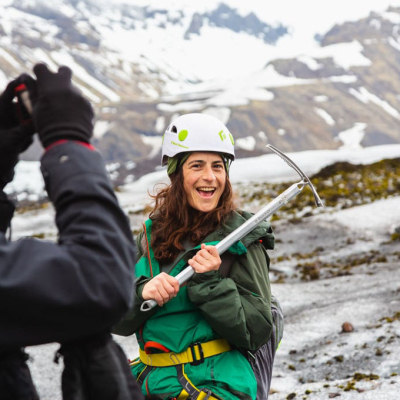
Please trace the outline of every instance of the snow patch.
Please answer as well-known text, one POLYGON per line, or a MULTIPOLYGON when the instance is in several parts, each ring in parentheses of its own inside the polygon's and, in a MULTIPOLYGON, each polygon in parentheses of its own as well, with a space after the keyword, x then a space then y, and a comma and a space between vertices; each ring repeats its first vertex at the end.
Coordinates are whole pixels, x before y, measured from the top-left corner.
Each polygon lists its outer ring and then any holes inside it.
POLYGON ((383 233, 389 232, 393 224, 400 225, 400 196, 388 199, 375 201, 373 203, 343 210, 333 214, 326 214, 315 217, 317 219, 325 219, 329 221, 335 221, 351 229, 376 231, 378 228, 383 233), (364 217, 368 214, 368 218, 364 217))
MULTIPOLYGON (((335 76, 325 79, 328 81, 332 82, 336 82, 348 84, 354 83, 357 81, 357 77, 354 75, 344 75, 342 76, 335 76)), ((325 80, 324 78, 323 80, 325 80)))
POLYGON ((355 40, 349 43, 340 43, 322 47, 319 47, 313 50, 309 54, 309 56, 316 59, 327 58, 331 57, 337 65, 341 67, 346 70, 353 66, 369 66, 372 64, 371 60, 365 57, 362 53, 364 49, 360 42, 355 40))
POLYGON ((258 132, 257 136, 262 140, 266 142, 268 141, 267 136, 265 133, 266 132, 261 131, 259 132, 258 132))
POLYGON ((390 115, 397 119, 400 119, 400 114, 398 110, 393 107, 387 102, 383 100, 363 87, 360 87, 358 91, 355 89, 349 89, 349 92, 354 96, 361 101, 366 104, 371 102, 382 108, 386 112, 390 115))
POLYGON ((117 108, 107 107, 103 107, 101 110, 102 113, 106 113, 115 114, 117 113, 117 108))
POLYGON ((164 131, 166 126, 165 125, 165 117, 163 116, 159 116, 156 121, 155 127, 155 131, 159 133, 163 132, 164 131))
POLYGON ((75 81, 73 81, 74 85, 81 91, 83 95, 93 102, 98 104, 99 103, 101 102, 101 98, 96 95, 91 91, 87 88, 79 83, 75 81))
POLYGON ((135 176, 136 175, 127 175, 124 180, 124 184, 129 184, 133 182, 134 182, 135 176))
POLYGON ((281 128, 277 130, 278 135, 283 136, 286 134, 286 130, 281 128))
POLYGON ((40 169, 40 162, 36 162, 20 161, 15 168, 15 176, 12 182, 7 185, 4 192, 9 193, 15 192, 17 193, 21 192, 26 191, 32 194, 41 195, 44 193, 44 183, 40 169))
POLYGON ((382 18, 396 25, 400 24, 400 14, 395 12, 384 12, 379 15, 382 17, 382 18))
POLYGON ((147 145, 152 147, 152 149, 146 158, 151 159, 158 155, 161 149, 162 145, 162 136, 152 136, 140 135, 141 138, 143 142, 147 145))
POLYGON ((64 51, 57 52, 53 51, 51 54, 52 58, 56 60, 59 65, 65 65, 71 68, 74 74, 74 76, 87 84, 95 90, 102 94, 109 100, 113 102, 118 102, 121 100, 120 96, 96 79, 91 76, 83 67, 76 62, 71 55, 64 51))
POLYGON ((365 96, 359 92, 355 89, 354 88, 350 88, 349 91, 349 93, 353 95, 355 97, 360 101, 364 103, 365 104, 367 104, 369 101, 368 97, 365 96))
POLYGON ((320 69, 323 68, 323 64, 318 63, 315 59, 306 55, 304 55, 297 57, 297 59, 300 62, 305 64, 310 70, 315 71, 320 69))
POLYGON ((365 134, 365 130, 368 124, 362 123, 355 123, 353 127, 347 130, 343 131, 338 134, 338 138, 342 141, 343 145, 339 148, 342 149, 357 150, 362 148, 361 144, 360 144, 365 134))
POLYGON ((59 67, 49 56, 43 49, 39 48, 34 48, 36 49, 32 49, 33 55, 35 58, 41 62, 45 63, 49 68, 53 70, 53 72, 57 72, 59 67))
POLYGON ((326 123, 331 126, 335 125, 335 121, 330 114, 323 109, 315 107, 314 110, 321 118, 323 118, 326 123))
POLYGON ((399 51, 400 51, 400 43, 392 37, 389 37, 388 40, 389 44, 394 48, 399 51))
POLYGON ((226 107, 209 107, 202 112, 205 114, 211 115, 213 116, 220 120, 223 124, 227 124, 229 120, 231 113, 231 112, 230 108, 226 107))
POLYGON ((178 117, 179 119, 180 114, 179 113, 175 113, 171 116, 170 123, 174 122, 178 117))
POLYGON ((259 80, 259 85, 267 88, 276 87, 282 87, 287 86, 298 85, 311 84, 317 81, 313 79, 299 79, 299 78, 283 76, 276 71, 273 65, 269 65, 260 73, 259 80))
POLYGON ((2 70, 0 70, 0 86, 2 89, 6 87, 9 81, 9 80, 2 70))
POLYGON ((94 130, 94 137, 98 139, 101 139, 114 125, 114 124, 107 121, 98 121, 95 123, 94 130))
POLYGON ((191 112, 200 110, 204 108, 205 104, 204 102, 188 101, 190 102, 183 102, 175 104, 161 103, 157 104, 157 109, 161 111, 170 113, 178 111, 187 112, 191 112))
POLYGON ((7 51, 0 47, 0 57, 2 58, 15 68, 19 69, 20 68, 20 64, 15 60, 15 58, 10 55, 7 51))
POLYGON ((249 137, 236 139, 235 142, 236 147, 240 148, 244 150, 252 151, 254 150, 256 145, 256 141, 254 137, 250 136, 249 137))
POLYGON ((381 21, 377 19, 374 19, 370 21, 370 26, 374 27, 376 30, 380 30, 381 29, 381 25, 382 25, 381 21))
POLYGON ((314 96, 313 100, 316 102, 327 102, 329 99, 329 97, 325 95, 316 95, 318 96, 314 96))
POLYGON ((207 104, 218 106, 238 106, 245 105, 249 104, 251 100, 270 101, 274 99, 274 94, 262 88, 242 86, 243 87, 238 86, 236 87, 232 87, 226 90, 222 93, 211 98, 207 100, 207 104))
POLYGON ((149 97, 154 99, 158 97, 159 95, 159 93, 154 89, 150 83, 146 83, 140 82, 138 84, 139 89, 149 97))
POLYGON ((125 168, 128 170, 134 169, 136 167, 136 163, 132 161, 127 162, 125 164, 125 168))

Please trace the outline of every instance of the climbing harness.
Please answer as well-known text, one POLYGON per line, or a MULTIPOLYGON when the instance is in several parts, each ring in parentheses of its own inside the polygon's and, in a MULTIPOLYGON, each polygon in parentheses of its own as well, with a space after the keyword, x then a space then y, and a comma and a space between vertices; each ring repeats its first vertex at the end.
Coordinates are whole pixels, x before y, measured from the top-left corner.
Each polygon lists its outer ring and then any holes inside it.
POLYGON ((186 374, 184 368, 185 364, 198 365, 202 364, 206 358, 218 355, 233 349, 226 339, 217 339, 203 343, 194 343, 188 347, 185 351, 178 353, 172 352, 158 343, 154 342, 147 342, 145 346, 145 350, 139 349, 139 357, 130 363, 131 367, 141 362, 145 364, 145 368, 138 374, 137 380, 142 386, 144 382, 146 389, 149 394, 147 382, 147 378, 154 368, 174 366, 176 367, 178 379, 182 387, 182 391, 175 400, 183 400, 187 399, 196 400, 216 400, 221 399, 208 389, 199 389, 192 383, 186 374), (152 354, 150 349, 156 349, 164 352, 152 354))

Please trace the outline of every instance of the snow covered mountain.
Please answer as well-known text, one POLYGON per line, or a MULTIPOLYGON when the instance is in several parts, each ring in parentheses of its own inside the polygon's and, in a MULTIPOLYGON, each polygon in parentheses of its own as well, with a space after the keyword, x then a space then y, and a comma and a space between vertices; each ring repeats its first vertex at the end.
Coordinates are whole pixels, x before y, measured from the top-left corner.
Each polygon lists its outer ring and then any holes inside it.
MULTIPOLYGON (((267 140, 286 151, 368 146, 400 143, 400 67, 400 1, 361 2, 356 13, 339 1, 332 5, 310 0, 298 4, 294 1, 284 0, 273 7, 262 1, 206 0, 200 3, 184 0, 165 2, 157 0, 118 1, 70 0, 2 0, 0 4, 0 87, 19 73, 29 71, 36 62, 43 61, 54 69, 63 64, 73 68, 75 82, 96 107, 97 115, 95 143, 108 160, 122 163, 125 175, 130 171, 135 179, 153 170, 158 163, 162 134, 172 118, 187 112, 203 112, 216 115, 226 123, 235 136, 238 157, 264 155, 267 140)), ((27 158, 37 158, 40 151, 37 146, 27 154, 27 158)))

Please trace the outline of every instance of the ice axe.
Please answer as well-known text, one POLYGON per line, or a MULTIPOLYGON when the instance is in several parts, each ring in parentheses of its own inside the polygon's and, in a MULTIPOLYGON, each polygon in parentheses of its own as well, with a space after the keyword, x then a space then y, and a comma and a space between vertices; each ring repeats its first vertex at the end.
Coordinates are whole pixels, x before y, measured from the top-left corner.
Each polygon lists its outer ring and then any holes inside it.
MULTIPOLYGON (((300 175, 301 181, 293 184, 276 198, 270 202, 244 223, 215 246, 219 254, 221 254, 234 244, 240 240, 260 224, 264 220, 268 218, 283 206, 289 202, 301 192, 305 186, 309 186, 313 193, 316 204, 319 207, 323 207, 323 204, 310 180, 302 170, 286 155, 272 145, 267 145, 266 147, 273 151, 300 175)), ((178 281, 180 286, 187 282, 195 273, 194 269, 190 266, 188 266, 175 277, 178 281)), ((143 302, 141 306, 141 311, 148 311, 155 307, 158 303, 152 299, 143 302)))

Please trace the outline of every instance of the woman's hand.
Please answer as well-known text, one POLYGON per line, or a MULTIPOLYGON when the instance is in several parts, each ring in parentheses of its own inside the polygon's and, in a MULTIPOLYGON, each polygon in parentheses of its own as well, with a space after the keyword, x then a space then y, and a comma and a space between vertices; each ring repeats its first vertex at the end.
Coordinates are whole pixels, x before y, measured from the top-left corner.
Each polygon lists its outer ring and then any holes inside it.
POLYGON ((153 299, 157 302, 158 306, 163 306, 167 302, 176 296, 179 290, 179 283, 177 279, 163 272, 153 278, 147 283, 145 285, 142 292, 142 296, 144 300, 148 300, 153 299))
POLYGON ((197 273, 203 273, 215 270, 218 270, 222 262, 218 252, 215 246, 201 244, 201 248, 192 259, 189 260, 188 263, 195 271, 197 273))

